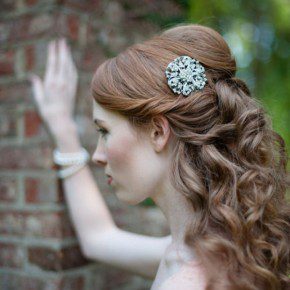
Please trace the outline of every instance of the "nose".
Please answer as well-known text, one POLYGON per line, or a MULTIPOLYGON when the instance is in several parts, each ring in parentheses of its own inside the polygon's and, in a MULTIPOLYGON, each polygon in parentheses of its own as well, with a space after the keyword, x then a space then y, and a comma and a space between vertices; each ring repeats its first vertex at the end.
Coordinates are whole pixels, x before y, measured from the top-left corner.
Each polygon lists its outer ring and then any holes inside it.
POLYGON ((92 162, 99 166, 105 166, 107 162, 106 156, 105 152, 100 144, 100 142, 98 142, 96 149, 92 156, 92 162))

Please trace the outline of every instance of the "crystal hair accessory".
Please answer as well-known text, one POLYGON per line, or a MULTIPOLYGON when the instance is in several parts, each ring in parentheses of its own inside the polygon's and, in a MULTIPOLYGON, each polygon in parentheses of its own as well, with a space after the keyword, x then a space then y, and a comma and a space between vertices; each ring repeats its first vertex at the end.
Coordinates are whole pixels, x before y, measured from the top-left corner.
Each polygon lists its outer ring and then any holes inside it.
POLYGON ((203 89, 207 81, 205 73, 205 68, 200 64, 198 60, 195 59, 188 56, 180 56, 175 59, 170 63, 168 65, 165 72, 167 79, 168 84, 174 93, 178 94, 182 94, 188 96, 191 92, 203 89))

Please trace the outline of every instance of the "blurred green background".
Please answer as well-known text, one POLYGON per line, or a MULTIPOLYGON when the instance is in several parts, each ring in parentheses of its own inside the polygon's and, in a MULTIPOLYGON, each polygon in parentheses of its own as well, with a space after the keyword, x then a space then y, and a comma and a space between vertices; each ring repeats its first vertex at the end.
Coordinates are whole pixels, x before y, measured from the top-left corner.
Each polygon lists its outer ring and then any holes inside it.
MULTIPOLYGON (((290 0, 235 0, 231 1, 225 0, 180 0, 175 2, 183 6, 185 13, 183 18, 167 18, 156 14, 147 16, 151 21, 156 22, 162 27, 168 27, 181 22, 191 22, 209 26, 220 32, 226 40, 236 58, 238 67, 237 76, 245 81, 252 92, 254 97, 260 100, 271 117, 274 130, 278 132, 284 139, 286 143, 288 155, 290 151, 290 66, 289 58, 290 54, 290 0)), ((152 203, 149 199, 143 204, 148 205, 152 203)), ((287 196, 290 202, 290 191, 288 190, 287 196)), ((288 171, 290 171, 290 165, 288 161, 288 171)))
POLYGON ((290 131, 289 127, 290 121, 290 65, 289 61, 290 53, 290 1, 286 0, 265 0, 224 1, 205 0, 201 1, 188 1, 188 19, 194 22, 198 19, 200 24, 208 24, 212 27, 216 28, 225 38, 232 50, 236 58, 238 67, 238 71, 237 75, 245 81, 253 92, 255 97, 261 100, 268 112, 272 117, 274 129, 278 131, 286 141, 288 152, 290 148, 290 131))

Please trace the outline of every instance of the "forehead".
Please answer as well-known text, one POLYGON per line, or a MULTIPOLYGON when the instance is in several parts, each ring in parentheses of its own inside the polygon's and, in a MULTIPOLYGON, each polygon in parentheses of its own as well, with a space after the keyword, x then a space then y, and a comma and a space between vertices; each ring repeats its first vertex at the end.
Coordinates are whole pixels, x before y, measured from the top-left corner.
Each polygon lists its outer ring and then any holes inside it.
POLYGON ((96 119, 103 120, 105 123, 110 124, 118 124, 122 123, 127 122, 127 119, 123 116, 116 112, 109 110, 106 109, 101 106, 95 101, 93 99, 93 117, 94 121, 96 119))
POLYGON ((93 117, 96 118, 102 118, 102 117, 107 115, 107 113, 105 109, 100 106, 97 102, 93 100, 93 117))
MULTIPOLYGON (((109 110, 106 109, 101 106, 94 100, 93 101, 93 117, 94 121, 96 119, 104 121, 104 125, 108 125, 109 128, 115 129, 119 132, 126 132, 126 134, 134 135, 138 140, 141 136, 137 134, 137 132, 131 125, 126 117, 116 112, 109 110)), ((144 137, 141 141, 144 142, 144 137)), ((141 134, 140 130, 139 132, 138 130, 139 134, 141 134)))

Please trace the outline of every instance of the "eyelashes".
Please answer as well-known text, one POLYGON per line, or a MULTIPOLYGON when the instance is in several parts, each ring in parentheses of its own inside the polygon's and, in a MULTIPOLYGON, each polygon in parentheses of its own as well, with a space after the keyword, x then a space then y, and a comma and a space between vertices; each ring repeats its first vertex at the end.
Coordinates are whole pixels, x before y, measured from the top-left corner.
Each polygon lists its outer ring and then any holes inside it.
POLYGON ((105 129, 100 128, 101 129, 97 129, 95 130, 101 134, 101 136, 105 137, 104 136, 108 133, 105 129))

